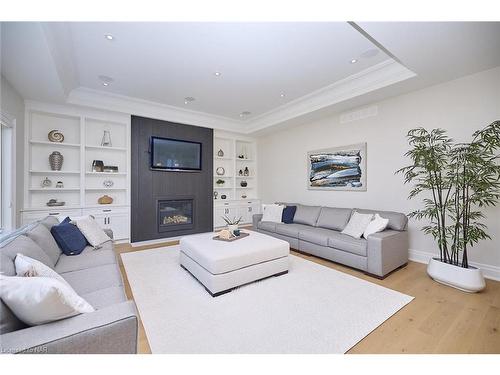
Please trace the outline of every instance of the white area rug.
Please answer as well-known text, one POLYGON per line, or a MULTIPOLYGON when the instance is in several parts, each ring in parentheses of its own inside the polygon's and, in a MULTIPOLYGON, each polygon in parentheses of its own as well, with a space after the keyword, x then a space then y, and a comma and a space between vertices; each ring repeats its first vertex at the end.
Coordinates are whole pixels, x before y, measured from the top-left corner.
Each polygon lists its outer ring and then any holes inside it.
POLYGON ((344 353, 392 315, 411 301, 413 297, 377 285, 294 256, 290 256, 290 272, 286 275, 271 278, 241 287, 227 294, 213 298, 205 290, 190 274, 179 266, 179 247, 175 246, 121 254, 138 309, 153 353, 344 353))

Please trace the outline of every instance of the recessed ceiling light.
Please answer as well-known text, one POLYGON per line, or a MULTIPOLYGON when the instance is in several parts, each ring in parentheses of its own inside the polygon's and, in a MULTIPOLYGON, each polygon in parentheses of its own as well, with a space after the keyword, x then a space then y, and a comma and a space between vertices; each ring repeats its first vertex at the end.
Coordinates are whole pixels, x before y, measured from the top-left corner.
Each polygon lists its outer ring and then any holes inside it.
POLYGON ((286 96, 285 93, 281 93, 280 96, 282 98, 284 98, 286 96))
POLYGON ((242 112, 241 112, 239 116, 242 117, 243 117, 247 116, 251 114, 252 113, 248 111, 244 111, 242 112))
POLYGON ((113 78, 108 76, 100 75, 98 78, 103 86, 107 87, 108 86, 113 82, 114 82, 113 78))
POLYGON ((350 60, 350 63, 353 64, 357 62, 358 60, 353 58, 353 59, 350 60))
POLYGON ((184 100, 184 104, 189 104, 189 103, 194 101, 196 99, 193 97, 185 97, 184 100))
POLYGON ((221 76, 221 72, 217 71, 213 73, 215 74, 214 75, 217 77, 221 76))
POLYGON ((105 39, 106 39, 110 41, 114 40, 114 36, 110 34, 106 34, 104 35, 105 39))

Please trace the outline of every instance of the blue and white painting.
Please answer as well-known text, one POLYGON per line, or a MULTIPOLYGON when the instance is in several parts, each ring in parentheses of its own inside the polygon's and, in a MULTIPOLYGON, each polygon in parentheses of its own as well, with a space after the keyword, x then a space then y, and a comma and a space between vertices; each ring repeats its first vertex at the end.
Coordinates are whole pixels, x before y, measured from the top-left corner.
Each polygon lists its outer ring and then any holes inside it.
POLYGON ((308 189, 344 190, 366 191, 366 143, 333 148, 308 152, 308 189))

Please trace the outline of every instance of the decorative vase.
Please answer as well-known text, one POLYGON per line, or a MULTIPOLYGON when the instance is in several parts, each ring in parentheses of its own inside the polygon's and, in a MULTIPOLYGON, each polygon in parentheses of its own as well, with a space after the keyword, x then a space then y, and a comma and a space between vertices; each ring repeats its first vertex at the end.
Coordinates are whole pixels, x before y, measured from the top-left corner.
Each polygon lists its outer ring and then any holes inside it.
POLYGON ((222 167, 218 167, 216 170, 216 174, 221 176, 225 174, 225 169, 222 167))
POLYGON ((93 160, 92 165, 92 171, 95 172, 103 172, 104 170, 104 164, 102 160, 93 160))
POLYGON ((55 142, 62 143, 64 140, 64 135, 58 130, 51 130, 48 134, 48 138, 50 142, 55 142))
POLYGON ((225 199, 228 197, 224 194, 222 194, 221 197, 221 199, 225 199))
POLYGON ((62 181, 57 181, 56 185, 54 186, 57 188, 64 188, 64 185, 62 181))
POLYGON ((51 170, 57 171, 61 170, 64 159, 62 154, 61 153, 57 151, 53 151, 49 156, 49 162, 51 170))
POLYGON ((110 131, 106 130, 104 130, 104 133, 101 142, 101 146, 108 147, 112 147, 112 144, 110 135, 110 131))
POLYGON ((52 181, 47 177, 45 177, 45 179, 41 181, 41 187, 43 188, 47 188, 52 186, 52 181))
POLYGON ((234 235, 234 232, 238 230, 238 228, 239 228, 237 224, 232 224, 234 225, 228 225, 227 228, 228 229, 230 233, 234 235))
POLYGON ((437 258, 431 258, 427 268, 427 273, 431 278, 440 283, 467 292, 472 293, 480 291, 485 288, 485 281, 481 269, 470 266, 466 268, 443 262, 437 258))
POLYGON ((222 149, 219 149, 218 154, 217 152, 218 157, 224 157, 224 153, 222 149))
POLYGON ((243 175, 245 176, 249 176, 249 171, 248 167, 245 167, 244 172, 243 170, 243 175))
POLYGON ((104 195, 98 199, 98 204, 112 204, 113 200, 113 198, 107 195, 104 195))
POLYGON ((247 181, 243 180, 240 182, 240 186, 243 187, 247 187, 248 185, 247 181))
POLYGON ((240 169, 238 173, 239 176, 243 176, 243 170, 240 169))

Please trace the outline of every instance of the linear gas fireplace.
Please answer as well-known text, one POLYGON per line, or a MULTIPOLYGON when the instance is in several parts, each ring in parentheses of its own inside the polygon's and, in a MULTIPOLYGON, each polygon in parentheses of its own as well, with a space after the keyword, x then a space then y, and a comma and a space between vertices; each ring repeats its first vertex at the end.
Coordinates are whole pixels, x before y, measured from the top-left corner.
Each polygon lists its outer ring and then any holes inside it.
POLYGON ((193 198, 173 198, 171 199, 158 199, 158 232, 176 231, 178 230, 191 229, 194 225, 194 203, 193 198))

